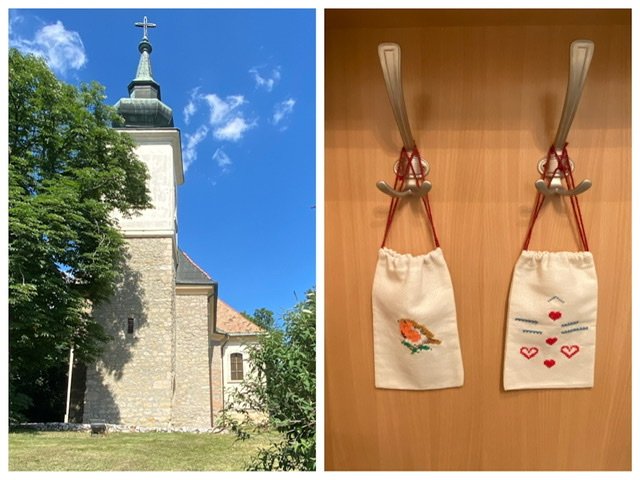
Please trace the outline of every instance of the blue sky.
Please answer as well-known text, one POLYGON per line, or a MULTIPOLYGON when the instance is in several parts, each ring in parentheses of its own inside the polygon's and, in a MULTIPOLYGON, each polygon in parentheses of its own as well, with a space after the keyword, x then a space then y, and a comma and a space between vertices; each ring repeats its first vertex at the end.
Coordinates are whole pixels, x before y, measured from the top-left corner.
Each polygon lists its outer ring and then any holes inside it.
POLYGON ((251 312, 263 306, 280 315, 304 297, 304 291, 315 285, 315 80, 315 10, 120 9, 54 10, 18 9, 9 11, 9 45, 43 56, 59 78, 73 84, 95 80, 105 86, 109 105, 128 95, 127 86, 134 77, 139 57, 137 46, 143 31, 133 25, 145 16, 158 27, 148 31, 153 50, 151 57, 154 79, 161 85, 163 102, 173 109, 175 127, 181 129, 185 182, 178 190, 179 246, 219 283, 219 297, 238 310, 251 312))

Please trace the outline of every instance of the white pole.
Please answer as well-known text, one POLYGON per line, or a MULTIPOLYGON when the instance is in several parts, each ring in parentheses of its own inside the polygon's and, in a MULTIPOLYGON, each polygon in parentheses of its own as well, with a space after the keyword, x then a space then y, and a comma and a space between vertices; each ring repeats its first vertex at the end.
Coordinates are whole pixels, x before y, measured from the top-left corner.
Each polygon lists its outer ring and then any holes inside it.
POLYGON ((74 349, 71 345, 69 357, 68 381, 67 391, 66 406, 66 410, 64 419, 64 423, 69 423, 70 403, 71 388, 72 380, 72 375, 74 356, 74 349))

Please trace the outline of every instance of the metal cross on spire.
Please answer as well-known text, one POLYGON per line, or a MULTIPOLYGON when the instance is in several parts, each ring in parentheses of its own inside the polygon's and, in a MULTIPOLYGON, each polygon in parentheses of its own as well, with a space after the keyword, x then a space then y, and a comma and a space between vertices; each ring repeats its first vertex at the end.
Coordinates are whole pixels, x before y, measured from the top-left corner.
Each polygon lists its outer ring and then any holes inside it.
POLYGON ((148 38, 147 33, 147 29, 150 28, 155 28, 158 26, 157 25, 153 23, 149 23, 147 18, 145 15, 143 18, 143 22, 135 22, 135 26, 143 28, 143 38, 149 39, 148 38))

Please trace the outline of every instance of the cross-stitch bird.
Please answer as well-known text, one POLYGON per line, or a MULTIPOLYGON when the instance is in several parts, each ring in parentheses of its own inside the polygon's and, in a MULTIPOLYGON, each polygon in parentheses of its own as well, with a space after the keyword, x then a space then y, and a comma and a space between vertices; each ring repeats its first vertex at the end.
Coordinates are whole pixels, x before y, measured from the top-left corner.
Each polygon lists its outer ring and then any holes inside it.
POLYGON ((404 338, 414 343, 431 344, 441 344, 441 340, 437 339, 433 333, 429 329, 414 321, 409 319, 400 319, 398 321, 401 334, 404 338), (423 336, 424 338, 420 343, 423 336))

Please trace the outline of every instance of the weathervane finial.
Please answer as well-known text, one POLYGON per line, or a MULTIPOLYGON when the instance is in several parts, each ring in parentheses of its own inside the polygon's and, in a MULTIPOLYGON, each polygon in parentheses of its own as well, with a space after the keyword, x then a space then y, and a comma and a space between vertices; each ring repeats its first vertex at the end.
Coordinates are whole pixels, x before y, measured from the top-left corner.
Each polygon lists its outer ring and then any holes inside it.
POLYGON ((156 28, 157 26, 156 24, 148 22, 147 16, 143 16, 143 22, 135 22, 135 26, 143 28, 143 37, 144 39, 148 39, 148 34, 147 29, 150 28, 156 28))

